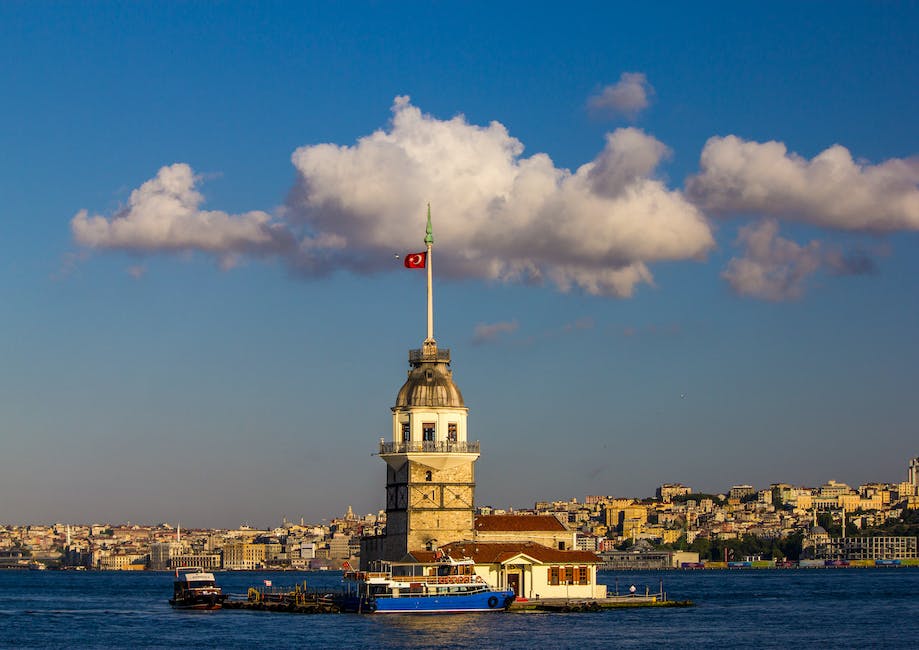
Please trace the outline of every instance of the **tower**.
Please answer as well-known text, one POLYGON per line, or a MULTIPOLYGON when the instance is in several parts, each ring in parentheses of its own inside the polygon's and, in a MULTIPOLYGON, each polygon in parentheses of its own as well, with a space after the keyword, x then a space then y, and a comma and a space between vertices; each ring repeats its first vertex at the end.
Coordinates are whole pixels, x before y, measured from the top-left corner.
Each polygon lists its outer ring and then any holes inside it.
POLYGON ((401 560, 408 551, 431 549, 449 542, 472 539, 474 527, 474 464, 479 455, 479 443, 467 440, 467 410, 460 390, 453 381, 450 350, 438 348, 433 332, 432 256, 433 240, 430 210, 428 205, 425 263, 427 275, 427 334, 421 348, 408 351, 409 368, 406 380, 398 392, 392 411, 392 436, 390 441, 381 438, 378 455, 386 462, 386 532, 383 536, 363 538, 361 548, 361 566, 367 569, 373 560, 401 560))

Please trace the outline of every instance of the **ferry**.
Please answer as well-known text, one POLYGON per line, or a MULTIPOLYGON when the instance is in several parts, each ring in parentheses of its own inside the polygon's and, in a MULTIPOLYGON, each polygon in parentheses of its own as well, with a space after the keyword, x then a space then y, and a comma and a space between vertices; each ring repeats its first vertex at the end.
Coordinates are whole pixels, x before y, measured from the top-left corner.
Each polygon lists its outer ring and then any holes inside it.
POLYGON ((202 609, 207 610, 220 609, 227 597, 217 585, 213 573, 205 572, 199 567, 178 567, 175 572, 174 591, 173 598, 169 599, 169 604, 176 608, 187 609, 202 609))
POLYGON ((343 580, 347 588, 342 610, 361 613, 436 613, 495 612, 507 610, 516 597, 512 590, 495 590, 474 572, 474 561, 467 559, 456 560, 445 556, 432 563, 410 563, 384 562, 374 563, 373 570, 367 572, 346 570, 343 580))

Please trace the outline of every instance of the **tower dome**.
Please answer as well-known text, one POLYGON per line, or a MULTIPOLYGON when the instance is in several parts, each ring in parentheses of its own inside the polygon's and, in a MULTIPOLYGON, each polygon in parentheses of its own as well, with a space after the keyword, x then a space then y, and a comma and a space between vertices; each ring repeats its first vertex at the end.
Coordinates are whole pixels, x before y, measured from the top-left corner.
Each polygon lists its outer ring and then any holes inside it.
POLYGON ((408 372, 407 380, 399 390, 396 400, 395 408, 420 407, 465 407, 461 392, 454 382, 451 369, 449 368, 450 356, 449 350, 435 350, 432 355, 428 350, 412 350, 409 354, 409 361, 412 367, 408 372))

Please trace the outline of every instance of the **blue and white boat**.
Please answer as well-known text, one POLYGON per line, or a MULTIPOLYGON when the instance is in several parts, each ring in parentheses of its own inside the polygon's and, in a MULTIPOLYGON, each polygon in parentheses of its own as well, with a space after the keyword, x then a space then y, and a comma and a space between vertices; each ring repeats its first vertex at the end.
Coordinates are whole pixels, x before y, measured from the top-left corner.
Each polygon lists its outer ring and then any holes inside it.
POLYGON ((475 573, 473 560, 453 560, 447 556, 434 563, 407 563, 385 562, 375 563, 374 570, 365 572, 346 571, 344 578, 348 591, 343 609, 363 613, 445 613, 505 611, 515 599, 514 592, 494 589, 475 573))

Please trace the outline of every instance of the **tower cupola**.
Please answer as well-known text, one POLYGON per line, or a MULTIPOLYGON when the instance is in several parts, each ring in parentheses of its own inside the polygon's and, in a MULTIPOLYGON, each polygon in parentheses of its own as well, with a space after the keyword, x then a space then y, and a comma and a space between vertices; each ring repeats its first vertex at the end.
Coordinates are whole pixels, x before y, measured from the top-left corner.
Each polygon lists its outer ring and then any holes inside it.
POLYGON ((414 407, 465 407, 461 392, 454 382, 450 366, 450 350, 436 350, 433 354, 425 355, 422 350, 412 350, 409 354, 409 362, 411 366, 407 379, 399 391, 396 400, 395 409, 414 407))

